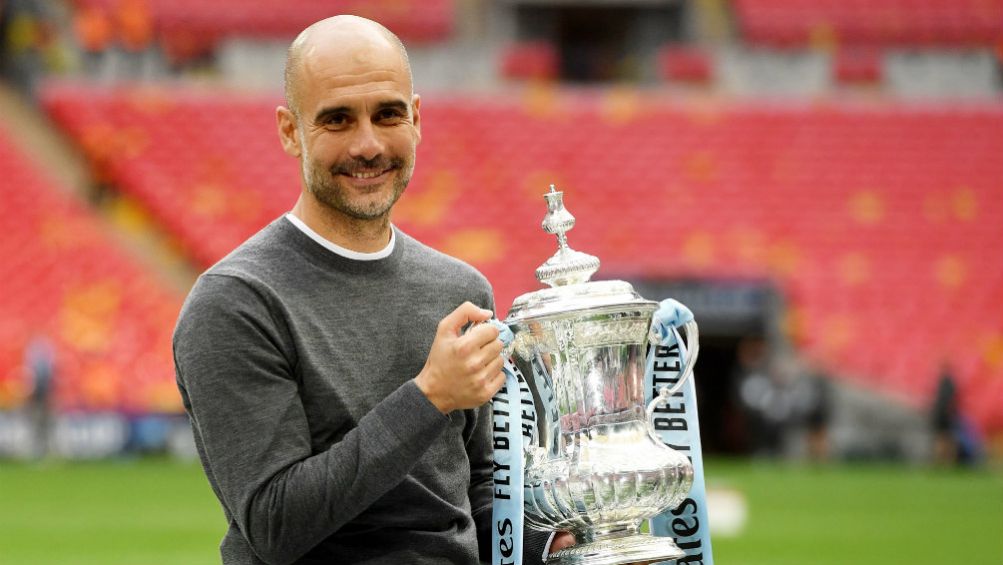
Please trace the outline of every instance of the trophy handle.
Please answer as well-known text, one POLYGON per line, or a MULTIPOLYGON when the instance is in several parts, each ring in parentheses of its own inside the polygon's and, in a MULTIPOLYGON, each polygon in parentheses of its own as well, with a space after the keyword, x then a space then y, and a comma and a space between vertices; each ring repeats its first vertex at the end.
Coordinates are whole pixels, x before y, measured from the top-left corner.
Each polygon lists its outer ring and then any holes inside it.
POLYGON ((671 396, 678 392, 688 379, 692 376, 699 349, 699 332, 695 320, 690 319, 683 326, 686 336, 686 352, 685 357, 682 361, 684 365, 679 379, 674 385, 662 387, 648 405, 646 411, 650 423, 656 408, 663 408, 671 396))

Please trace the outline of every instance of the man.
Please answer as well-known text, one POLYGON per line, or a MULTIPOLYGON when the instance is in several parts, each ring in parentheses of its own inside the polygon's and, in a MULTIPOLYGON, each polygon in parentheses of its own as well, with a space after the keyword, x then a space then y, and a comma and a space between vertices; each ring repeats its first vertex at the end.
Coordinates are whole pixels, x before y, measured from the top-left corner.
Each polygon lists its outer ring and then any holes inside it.
MULTIPOLYGON (((278 131, 284 151, 301 162, 301 195, 290 213, 273 222, 200 277, 184 306, 173 338, 177 379, 205 471, 230 525, 220 547, 224 564, 291 563, 474 563, 490 555, 491 457, 489 400, 504 382, 497 329, 481 323, 491 317, 492 299, 489 283, 474 269, 418 243, 390 224, 391 209, 411 179, 420 132, 420 98, 412 93, 411 73, 401 41, 380 25, 360 18, 340 15, 311 25, 291 44, 286 71, 286 107, 277 108, 278 131)), ((547 535, 526 534, 528 562, 539 559, 547 535)), ((566 533, 554 542, 553 550, 573 542, 566 533)))

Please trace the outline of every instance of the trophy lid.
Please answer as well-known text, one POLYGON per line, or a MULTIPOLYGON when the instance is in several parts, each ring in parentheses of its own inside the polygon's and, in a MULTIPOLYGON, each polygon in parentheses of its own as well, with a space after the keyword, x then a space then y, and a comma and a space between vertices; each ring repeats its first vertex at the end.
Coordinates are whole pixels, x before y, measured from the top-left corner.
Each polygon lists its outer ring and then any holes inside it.
POLYGON ((545 232, 557 235, 558 251, 536 270, 536 276, 539 281, 552 287, 519 296, 514 302, 506 322, 511 324, 532 319, 547 318, 589 310, 601 313, 639 307, 655 309, 657 304, 639 296, 628 282, 620 281, 589 282, 590 277, 598 270, 600 263, 597 257, 571 249, 568 245, 566 232, 575 226, 575 218, 563 205, 563 193, 551 185, 550 192, 544 195, 548 206, 548 211, 541 225, 545 232))

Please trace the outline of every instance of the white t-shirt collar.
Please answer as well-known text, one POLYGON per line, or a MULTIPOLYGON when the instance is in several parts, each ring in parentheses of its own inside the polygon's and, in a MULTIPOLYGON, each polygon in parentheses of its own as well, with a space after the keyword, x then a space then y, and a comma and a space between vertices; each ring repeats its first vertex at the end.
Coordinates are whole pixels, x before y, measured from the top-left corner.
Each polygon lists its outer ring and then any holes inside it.
POLYGON ((395 244, 395 230, 391 229, 391 235, 390 240, 386 247, 379 251, 368 253, 351 250, 338 245, 328 240, 307 226, 302 220, 291 213, 286 213, 284 217, 309 237, 327 249, 334 253, 349 259, 364 261, 372 261, 386 258, 393 252, 395 244))

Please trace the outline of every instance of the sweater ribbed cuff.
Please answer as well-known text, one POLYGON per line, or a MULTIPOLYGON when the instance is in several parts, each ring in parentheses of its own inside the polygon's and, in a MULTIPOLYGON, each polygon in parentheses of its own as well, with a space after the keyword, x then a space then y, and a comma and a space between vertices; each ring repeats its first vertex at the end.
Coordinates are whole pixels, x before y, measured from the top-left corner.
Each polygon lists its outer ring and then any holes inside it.
POLYGON ((446 428, 451 420, 435 407, 421 391, 413 380, 409 380, 374 408, 373 413, 381 422, 386 433, 390 434, 400 442, 418 447, 423 451, 431 443, 434 438, 446 428))

